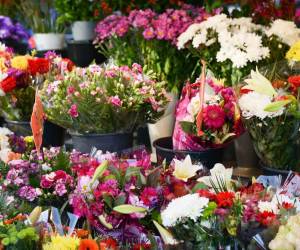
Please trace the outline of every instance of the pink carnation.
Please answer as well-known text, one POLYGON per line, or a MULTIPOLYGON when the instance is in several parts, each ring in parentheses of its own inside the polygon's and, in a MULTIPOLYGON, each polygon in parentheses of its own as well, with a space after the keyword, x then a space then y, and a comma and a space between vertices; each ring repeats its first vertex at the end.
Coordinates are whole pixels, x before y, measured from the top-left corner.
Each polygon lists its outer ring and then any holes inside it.
POLYGON ((117 107, 121 107, 122 106, 122 102, 118 96, 117 95, 109 98, 109 102, 113 105, 117 107))
POLYGON ((79 113, 78 115, 77 106, 78 105, 74 104, 72 105, 71 106, 71 107, 68 112, 73 118, 74 118, 78 117, 79 113))

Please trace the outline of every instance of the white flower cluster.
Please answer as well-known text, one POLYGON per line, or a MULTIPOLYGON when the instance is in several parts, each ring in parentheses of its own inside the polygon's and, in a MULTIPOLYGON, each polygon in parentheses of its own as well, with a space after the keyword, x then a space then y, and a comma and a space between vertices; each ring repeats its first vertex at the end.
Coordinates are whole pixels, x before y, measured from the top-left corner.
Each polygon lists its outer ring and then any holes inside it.
POLYGON ((240 98, 238 102, 240 108, 242 112, 242 116, 246 119, 249 119, 253 117, 257 117, 261 119, 262 120, 268 117, 271 118, 279 116, 283 114, 284 108, 282 108, 279 110, 275 112, 271 112, 263 110, 268 106, 268 105, 272 103, 272 97, 255 92, 250 92, 246 94, 243 94, 240 98))
POLYGON ((202 211, 208 206, 209 200, 208 198, 201 197, 197 194, 189 194, 175 199, 170 202, 165 210, 161 213, 163 225, 167 227, 172 227, 186 219, 191 219, 195 221, 202 215, 202 211))
POLYGON ((230 60, 235 68, 244 68, 248 63, 257 62, 265 58, 269 57, 270 52, 268 47, 264 47, 262 43, 262 36, 258 35, 257 32, 262 30, 262 26, 252 23, 251 18, 229 18, 224 14, 223 14, 210 17, 204 22, 193 24, 183 33, 179 36, 177 46, 180 50, 185 47, 186 43, 191 42, 193 47, 197 49, 202 45, 208 47, 215 43, 220 43, 220 49, 217 53, 216 58, 218 62, 225 62, 226 60, 230 60))
POLYGON ((277 19, 271 24, 270 28, 267 28, 265 32, 269 38, 273 35, 277 36, 281 41, 282 42, 290 46, 291 46, 295 43, 300 39, 300 29, 298 29, 295 23, 290 21, 286 21, 281 19, 277 19))
POLYGON ((300 214, 296 214, 298 215, 292 216, 290 217, 286 225, 281 225, 278 232, 276 236, 269 244, 269 248, 272 250, 283 250, 281 249, 290 250, 300 250, 300 237, 299 239, 300 231, 300 214))
POLYGON ((6 162, 8 161, 8 156, 11 151, 9 143, 9 139, 8 135, 11 135, 12 133, 9 129, 5 128, 0 128, 0 160, 6 162))

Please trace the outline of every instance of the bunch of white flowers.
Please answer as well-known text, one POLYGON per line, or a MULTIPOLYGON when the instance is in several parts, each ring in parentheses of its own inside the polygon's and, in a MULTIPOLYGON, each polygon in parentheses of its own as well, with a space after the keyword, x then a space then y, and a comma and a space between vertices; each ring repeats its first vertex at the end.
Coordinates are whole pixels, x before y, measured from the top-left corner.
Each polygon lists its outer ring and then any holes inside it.
POLYGON ((175 199, 170 202, 165 210, 161 213, 163 226, 170 227, 176 226, 179 223, 184 222, 184 220, 189 219, 195 221, 201 216, 204 209, 208 206, 209 200, 208 198, 200 197, 199 194, 189 194, 175 199))
POLYGON ((300 249, 300 240, 299 236, 300 232, 300 214, 296 214, 298 215, 292 216, 290 217, 286 225, 281 225, 278 232, 276 236, 269 244, 269 248, 272 250, 282 250, 280 249, 291 250, 300 249))
POLYGON ((262 27, 253 23, 250 18, 229 18, 224 14, 209 17, 205 22, 193 24, 183 33, 179 36, 177 45, 178 49, 184 48, 187 43, 191 42, 193 47, 197 49, 201 46, 205 46, 208 47, 215 43, 220 43, 220 49, 216 55, 217 62, 225 62, 226 60, 230 60, 235 68, 243 68, 249 63, 256 62, 269 57, 270 52, 268 47, 263 46, 262 40, 262 36, 257 34, 262 30, 262 27))
POLYGON ((291 46, 295 43, 300 39, 300 29, 298 29, 295 23, 290 21, 286 21, 281 19, 277 19, 272 23, 270 27, 265 30, 266 33, 268 37, 275 36, 276 36, 284 43, 290 46, 291 46))

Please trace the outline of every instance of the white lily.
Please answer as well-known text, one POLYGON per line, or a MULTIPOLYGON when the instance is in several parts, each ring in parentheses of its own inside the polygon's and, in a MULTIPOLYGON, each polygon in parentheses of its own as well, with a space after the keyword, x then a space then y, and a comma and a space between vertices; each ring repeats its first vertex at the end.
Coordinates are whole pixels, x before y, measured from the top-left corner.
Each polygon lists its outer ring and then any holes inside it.
POLYGON ((231 184, 232 178, 233 168, 224 168, 226 167, 222 164, 218 163, 214 165, 214 166, 210 171, 211 176, 207 176, 201 177, 196 181, 203 183, 209 187, 215 187, 220 190, 222 190, 224 189, 223 184, 225 184, 226 188, 229 189, 231 188, 231 184))
POLYGON ((252 90, 260 94, 266 95, 270 97, 278 96, 277 95, 277 93, 272 85, 272 83, 257 70, 259 69, 256 69, 256 71, 251 70, 251 77, 250 79, 246 79, 245 82, 248 84, 245 86, 241 88, 244 89, 252 90))
POLYGON ((203 166, 201 165, 193 165, 191 159, 190 155, 187 155, 185 159, 182 161, 175 159, 174 158, 175 164, 175 169, 173 173, 173 177, 174 176, 178 179, 185 181, 185 182, 190 178, 194 176, 195 176, 197 171, 203 169, 203 166))

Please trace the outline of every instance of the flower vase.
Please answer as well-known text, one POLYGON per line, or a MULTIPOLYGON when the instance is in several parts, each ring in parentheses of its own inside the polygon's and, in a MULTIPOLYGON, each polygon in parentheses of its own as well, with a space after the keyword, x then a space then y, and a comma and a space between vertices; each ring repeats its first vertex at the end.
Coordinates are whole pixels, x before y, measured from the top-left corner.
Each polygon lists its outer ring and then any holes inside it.
POLYGON ((279 170, 278 175, 283 170, 290 171, 288 170, 299 171, 300 169, 300 160, 299 133, 300 121, 292 116, 287 116, 283 115, 277 117, 271 118, 263 122, 257 118, 244 119, 243 121, 247 128, 252 139, 255 151, 260 160, 260 165, 267 168, 275 170, 279 170))
POLYGON ((178 98, 177 94, 173 93, 168 93, 168 97, 170 98, 170 102, 168 105, 163 117, 155 123, 153 124, 148 123, 149 134, 150 138, 152 153, 152 157, 151 157, 153 161, 156 161, 156 153, 155 148, 153 144, 157 139, 165 137, 169 137, 172 136, 175 123, 175 114, 174 116, 177 100, 178 102, 178 98))
POLYGON ((37 51, 41 51, 58 50, 62 50, 64 47, 64 34, 60 33, 36 33, 38 34, 34 34, 34 39, 37 51))
POLYGON ((75 21, 72 25, 72 31, 73 39, 76 41, 82 41, 93 40, 95 35, 94 28, 95 30, 95 23, 92 21, 75 21))
POLYGON ((81 152, 86 153, 90 153, 91 151, 94 147, 105 152, 115 152, 119 153, 124 150, 127 149, 132 148, 133 144, 133 133, 120 133, 98 134, 81 134, 70 132, 72 139, 73 148, 81 152))

